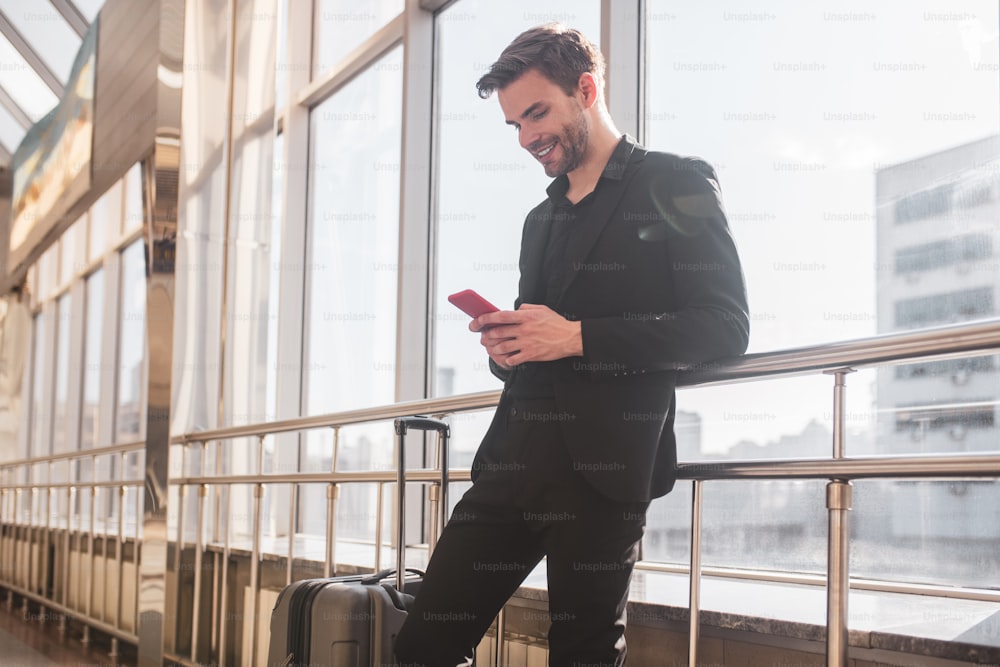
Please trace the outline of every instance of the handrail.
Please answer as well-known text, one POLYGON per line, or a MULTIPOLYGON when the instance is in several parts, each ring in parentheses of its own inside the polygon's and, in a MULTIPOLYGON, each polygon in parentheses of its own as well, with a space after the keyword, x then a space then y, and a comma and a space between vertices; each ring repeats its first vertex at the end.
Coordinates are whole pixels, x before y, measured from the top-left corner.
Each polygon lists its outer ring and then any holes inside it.
POLYGON ((678 463, 676 469, 678 479, 699 480, 774 479, 808 479, 911 478, 1000 477, 1000 450, 994 452, 960 453, 941 455, 894 455, 846 457, 835 459, 826 458, 707 461, 678 463))
POLYGON ((171 437, 170 444, 183 444, 268 435, 327 427, 339 427, 381 421, 390 421, 397 417, 418 414, 435 415, 492 408, 497 405, 501 391, 489 391, 429 399, 422 399, 321 415, 191 432, 171 437))
MULTIPOLYGON (((692 504, 692 521, 689 662, 698 662, 699 614, 701 483, 706 480, 731 479, 774 479, 813 478, 830 480, 826 496, 829 519, 827 593, 828 609, 827 665, 840 667, 847 664, 847 594, 849 589, 847 512, 851 507, 850 479, 879 477, 883 478, 1000 477, 1000 452, 921 456, 844 456, 843 433, 845 376, 854 369, 907 362, 919 358, 952 358, 980 355, 994 348, 1000 350, 1000 319, 996 319, 742 356, 678 369, 678 386, 685 387, 723 384, 774 377, 785 377, 823 372, 835 375, 834 406, 834 445, 832 458, 681 462, 674 467, 678 479, 692 480, 695 494, 692 504)), ((493 391, 406 402, 324 415, 193 432, 173 437, 171 443, 181 445, 255 436, 262 442, 264 435, 328 427, 339 433, 340 427, 416 414, 443 416, 450 413, 495 407, 501 392, 493 391)), ((169 483, 182 487, 216 485, 282 483, 298 484, 328 482, 333 489, 338 482, 363 481, 386 483, 388 476, 379 471, 341 473, 334 468, 328 473, 281 474, 247 474, 211 477, 204 475, 175 478, 169 483)), ((429 481, 434 473, 422 469, 411 476, 412 481, 429 481)))
MULTIPOLYGON (((684 387, 722 384, 771 377, 800 375, 844 368, 854 368, 904 362, 915 357, 974 356, 994 347, 1000 352, 1000 317, 988 320, 924 329, 915 332, 893 333, 841 342, 821 344, 771 352, 756 353, 710 363, 690 365, 679 372, 677 384, 684 387)), ((436 415, 496 407, 501 391, 486 391, 445 397, 415 400, 321 415, 190 432, 171 437, 171 445, 266 435, 327 427, 336 427, 385 420, 412 414, 436 415)))
MULTIPOLYGON (((843 376, 852 369, 914 361, 918 358, 954 358, 987 354, 995 348, 1000 352, 1000 318, 990 320, 749 355, 707 364, 696 364, 680 370, 677 384, 681 387, 704 386, 833 371, 838 377, 840 402, 835 401, 835 419, 843 419, 843 376)), ((836 450, 833 458, 686 461, 676 464, 676 478, 700 482, 727 479, 832 479, 833 493, 828 486, 827 504, 832 513, 850 509, 849 480, 864 478, 921 478, 1000 477, 1000 451, 939 455, 841 456, 836 450)), ((495 408, 501 395, 497 390, 453 396, 410 401, 329 414, 184 433, 171 438, 170 443, 183 445, 186 459, 188 445, 239 438, 258 437, 258 460, 265 435, 332 427, 336 433, 344 426, 390 420, 413 414, 440 415, 495 408)), ((183 488, 198 487, 197 512, 199 519, 197 552, 203 550, 201 520, 208 488, 254 483, 255 517, 264 484, 328 484, 328 511, 336 499, 338 482, 364 482, 390 483, 389 470, 339 471, 335 468, 323 473, 262 473, 259 459, 257 474, 221 475, 202 474, 173 477, 167 483, 181 488, 179 542, 183 543, 183 488)), ((0 463, 0 471, 8 473, 19 467, 143 450, 143 442, 115 446, 0 463)), ((830 631, 839 637, 841 648, 828 641, 828 665, 840 665, 846 660, 846 630, 834 626, 833 610, 846 622, 846 600, 831 601, 830 631)), ((0 486, 7 489, 72 488, 74 483, 20 483, 0 480, 0 486)), ((689 660, 697 659, 697 594, 693 587, 691 610, 692 639, 689 660)), ((415 470, 407 477, 415 482, 429 482, 436 478, 433 468, 415 470)), ((693 533, 690 575, 693 581, 702 574, 693 533)), ((77 486, 135 486, 135 480, 112 482, 82 482, 77 486)), ((468 469, 449 473, 453 481, 468 479, 468 469)), ((836 576, 846 592, 846 561, 836 576)), ((830 531, 846 535, 846 520, 830 531)), ((699 515, 693 514, 692 525, 698 525, 699 515)), ((835 576, 831 567, 828 582, 835 576)))
POLYGON ((99 456, 140 451, 144 451, 145 441, 134 441, 100 448, 81 450, 37 457, 5 461, 0 461, 0 469, 29 465, 36 465, 40 463, 53 463, 57 461, 99 456))
POLYGON ((756 353, 712 363, 692 365, 681 374, 677 385, 686 386, 731 383, 735 381, 758 379, 770 376, 790 376, 844 368, 858 368, 907 362, 920 357, 949 357, 976 356, 992 348, 1000 349, 1000 317, 986 320, 922 329, 918 331, 885 334, 839 342, 826 343, 771 352, 756 353))

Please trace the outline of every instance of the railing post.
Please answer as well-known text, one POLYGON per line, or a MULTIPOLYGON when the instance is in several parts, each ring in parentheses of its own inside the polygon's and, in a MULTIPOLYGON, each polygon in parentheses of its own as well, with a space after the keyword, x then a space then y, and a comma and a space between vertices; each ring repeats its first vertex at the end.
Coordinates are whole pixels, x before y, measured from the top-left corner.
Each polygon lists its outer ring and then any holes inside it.
POLYGON ((848 629, 847 625, 848 609, 849 577, 848 559, 849 555, 848 517, 847 513, 851 508, 851 483, 844 480, 833 480, 827 486, 827 505, 829 512, 828 570, 827 593, 827 667, 846 667, 848 663, 848 629))
MULTIPOLYGON (((192 662, 198 662, 198 646, 201 636, 200 628, 201 622, 202 575, 204 546, 204 530, 206 503, 209 489, 207 484, 200 484, 198 490, 196 511, 197 517, 194 563, 193 599, 191 641, 191 658, 192 662)), ((202 450, 202 462, 204 462, 204 444, 202 450)))
POLYGON ((299 491, 299 486, 296 484, 292 484, 290 489, 288 541, 288 554, 286 568, 286 586, 292 583, 294 560, 294 542, 296 533, 295 528, 297 524, 297 510, 299 491))
MULTIPOLYGON (((66 527, 62 549, 63 556, 62 579, 62 605, 65 610, 69 607, 70 565, 72 530, 72 518, 73 498, 75 494, 75 486, 69 486, 66 491, 66 527)), ((59 632, 61 637, 65 636, 68 628, 68 621, 67 614, 63 613, 60 617, 59 626, 59 632)))
POLYGON ((376 513, 375 542, 375 552, 374 556, 375 560, 374 569, 376 572, 382 570, 382 560, 381 556, 382 552, 383 532, 383 506, 384 486, 384 482, 377 482, 376 513))
MULTIPOLYGON (((15 556, 18 548, 17 539, 18 534, 17 529, 17 522, 18 502, 20 498, 20 489, 12 489, 11 499, 10 528, 10 557, 8 561, 11 567, 9 580, 12 584, 16 584, 17 578, 17 574, 13 564, 15 563, 15 556)), ((7 590, 6 606, 9 613, 13 610, 14 601, 13 586, 7 590)))
POLYGON ((689 665, 693 667, 697 664, 700 633, 700 592, 701 570, 701 539, 702 517, 702 480, 692 480, 692 510, 691 533, 689 589, 689 665))
MULTIPOLYGON (((27 571, 24 589, 32 592, 35 569, 35 563, 32 554, 35 537, 35 532, 34 528, 36 511, 35 502, 35 489, 32 485, 28 490, 28 510, 26 516, 27 521, 26 526, 26 549, 27 571)), ((26 595, 22 600, 22 613, 25 619, 28 619, 29 611, 29 600, 26 595)), ((35 476, 33 471, 29 480, 33 485, 35 476)))
MULTIPOLYGON (((850 482, 844 479, 832 479, 826 488, 826 503, 828 511, 827 633, 827 667, 847 667, 849 661, 848 640, 849 556, 849 524, 848 513, 851 509, 852 489, 850 482)), ((845 415, 846 374, 854 371, 850 367, 829 372, 835 376, 833 409, 833 459, 843 459, 845 455, 844 429, 845 415)))
MULTIPOLYGON (((89 504, 88 565, 88 576, 86 577, 84 607, 86 616, 90 619, 95 618, 92 612, 93 604, 93 582, 96 575, 95 568, 96 531, 95 523, 96 521, 97 489, 95 485, 97 474, 97 457, 93 455, 91 469, 93 479, 89 483, 90 500, 89 504)), ((85 624, 83 630, 83 637, 81 641, 85 646, 90 644, 90 624, 85 624)))
MULTIPOLYGON (((127 488, 124 484, 118 487, 118 510, 117 525, 118 539, 116 547, 116 561, 117 585, 115 615, 115 627, 119 629, 125 628, 122 621, 123 599, 123 587, 124 575, 123 571, 124 565, 124 549, 126 542, 124 534, 124 522, 125 504, 127 497, 127 488)), ((112 638, 109 656, 114 657, 119 656, 119 643, 117 638, 112 638)), ((119 474, 121 481, 125 478, 124 469, 125 457, 122 453, 119 474)))
MULTIPOLYGON (((38 593, 45 597, 48 589, 48 583, 47 578, 49 570, 49 553, 52 519, 52 501, 54 490, 50 485, 45 491, 45 503, 46 517, 42 548, 42 552, 40 556, 42 571, 40 574, 39 588, 38 593)), ((46 607, 40 606, 40 622, 44 623, 48 615, 46 607)), ((49 484, 52 484, 51 463, 49 469, 49 484)))
MULTIPOLYGON (((250 655, 247 664, 252 666, 257 664, 257 647, 259 632, 260 569, 261 565, 261 527, 262 499, 264 495, 264 484, 259 482, 254 486, 253 499, 253 528, 252 555, 250 577, 251 597, 251 638, 250 655)), ((263 454, 265 434, 260 434, 258 438, 257 453, 257 468, 258 474, 262 474, 263 466, 263 454)))
POLYGON ((7 535, 8 531, 7 520, 7 504, 8 492, 6 487, 0 489, 0 582, 7 582, 8 569, 13 559, 7 556, 7 551, 8 539, 7 535))
POLYGON ((259 617, 258 610, 260 595, 260 570, 261 542, 260 527, 262 498, 264 494, 264 486, 261 482, 254 485, 253 502, 253 527, 252 554, 250 578, 251 595, 252 597, 250 615, 251 627, 250 631, 251 639, 250 653, 248 665, 256 665, 257 646, 259 630, 259 617))
POLYGON ((335 555, 336 515, 337 501, 340 489, 336 483, 331 482, 327 486, 326 492, 327 502, 326 545, 326 550, 324 562, 324 577, 331 577, 335 565, 334 561, 335 555))
MULTIPOLYGON (((339 497, 340 489, 336 482, 329 482, 326 492, 327 502, 326 541, 326 550, 324 562, 324 577, 331 577, 336 566, 335 557, 336 521, 337 501, 339 497)), ((330 471, 334 475, 337 471, 337 462, 339 453, 340 435, 340 427, 333 427, 333 450, 330 471)))
POLYGON ((224 488, 225 497, 224 506, 225 525, 221 580, 220 586, 221 590, 219 615, 220 621, 218 649, 218 661, 219 667, 225 667, 227 662, 227 649, 228 602, 228 572, 230 556, 231 510, 231 498, 232 486, 227 484, 224 488))

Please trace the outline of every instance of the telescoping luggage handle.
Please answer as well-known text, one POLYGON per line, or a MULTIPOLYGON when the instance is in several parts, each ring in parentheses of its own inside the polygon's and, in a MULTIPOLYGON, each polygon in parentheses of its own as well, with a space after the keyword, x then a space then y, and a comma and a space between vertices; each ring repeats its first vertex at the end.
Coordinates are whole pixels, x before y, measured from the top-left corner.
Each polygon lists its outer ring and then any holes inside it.
POLYGON ((441 487, 436 520, 440 521, 440 528, 443 529, 448 506, 447 500, 448 478, 448 439, 450 435, 450 426, 444 421, 421 415, 402 417, 394 419, 394 428, 398 437, 397 456, 397 536, 396 589, 403 591, 405 571, 405 437, 408 430, 413 429, 424 431, 436 430, 439 436, 438 465, 441 472, 441 487))

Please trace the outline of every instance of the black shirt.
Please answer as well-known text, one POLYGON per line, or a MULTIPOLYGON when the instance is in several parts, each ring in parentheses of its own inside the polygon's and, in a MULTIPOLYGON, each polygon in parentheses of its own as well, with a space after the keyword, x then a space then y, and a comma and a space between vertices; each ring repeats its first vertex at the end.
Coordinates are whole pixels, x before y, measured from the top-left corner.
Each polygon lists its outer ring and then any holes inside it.
MULTIPOLYGON (((629 143, 623 138, 619 143, 593 190, 574 205, 566 196, 569 186, 568 177, 564 175, 556 178, 546 190, 551 207, 549 231, 545 252, 542 276, 545 281, 545 289, 536 292, 546 295, 542 304, 558 312, 556 307, 564 275, 572 268, 565 265, 565 253, 568 242, 580 222, 586 220, 592 209, 594 200, 601 195, 602 185, 607 179, 620 180, 631 151, 629 143)), ((507 391, 516 398, 525 399, 554 398, 553 382, 578 382, 586 377, 577 371, 581 359, 573 357, 547 362, 527 362, 517 367, 510 378, 507 391)), ((559 314, 572 318, 566 313, 559 314)))

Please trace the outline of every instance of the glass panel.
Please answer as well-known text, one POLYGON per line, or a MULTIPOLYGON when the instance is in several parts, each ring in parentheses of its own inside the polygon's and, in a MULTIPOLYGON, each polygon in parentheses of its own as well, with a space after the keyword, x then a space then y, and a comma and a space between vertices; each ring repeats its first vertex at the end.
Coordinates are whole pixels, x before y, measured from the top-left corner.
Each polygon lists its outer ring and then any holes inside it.
POLYGON ((72 4, 76 6, 87 20, 88 22, 92 23, 95 19, 103 6, 105 0, 72 0, 72 4))
POLYGON ((40 302, 49 299, 58 288, 58 245, 52 245, 40 257, 38 263, 38 296, 40 302))
POLYGON ((315 7, 313 51, 313 77, 328 70, 404 10, 405 0, 318 0, 315 7))
POLYGON ((0 61, 6 64, 0 71, 0 85, 11 97, 14 101, 35 123, 50 111, 58 103, 58 98, 8 40, 0 34, 0 61))
POLYGON ((526 214, 544 198, 549 179, 517 141, 515 133, 505 123, 495 96, 485 101, 479 98, 474 84, 521 31, 555 17, 580 30, 597 44, 600 34, 600 1, 561 0, 545 3, 545 14, 538 13, 538 3, 526 0, 498 3, 481 0, 462 0, 437 16, 440 103, 438 161, 440 174, 437 213, 436 283, 434 333, 435 356, 434 395, 441 396, 499 388, 499 383, 488 370, 488 359, 479 342, 479 337, 468 331, 468 317, 445 300, 447 295, 471 287, 500 307, 512 307, 517 291, 521 231, 526 214))
POLYGON ((92 262, 104 255, 108 248, 107 201, 107 193, 93 204, 89 211, 90 222, 88 230, 88 262, 92 262))
POLYGON ((144 220, 144 210, 142 184, 142 163, 136 163, 128 172, 124 178, 125 200, 125 208, 121 233, 126 236, 132 231, 141 227, 144 220))
POLYGON ((41 442, 45 423, 50 421, 51 399, 46 374, 51 356, 46 348, 48 321, 45 312, 40 312, 34 319, 33 335, 34 339, 32 381, 31 415, 28 451, 24 452, 24 457, 49 455, 48 443, 41 442))
POLYGON ((278 135, 274 141, 274 165, 272 183, 271 204, 272 216, 270 250, 270 261, 268 265, 269 281, 268 303, 270 315, 267 321, 267 352, 265 404, 267 410, 271 410, 276 417, 277 411, 278 332, 278 319, 281 279, 281 264, 280 260, 282 251, 283 209, 282 179, 279 168, 284 148, 284 135, 278 135))
POLYGON ((68 432, 68 422, 69 357, 72 322, 72 303, 71 296, 68 292, 58 301, 55 379, 54 418, 52 422, 53 434, 52 453, 63 453, 69 451, 68 432))
MULTIPOLYGON (((340 430, 337 471, 393 470, 394 439, 391 423, 376 423, 345 427, 340 430)), ((338 515, 337 539, 374 540, 378 485, 372 484, 347 484, 343 487, 337 509, 338 515), (345 523, 340 525, 341 517, 345 523)), ((311 456, 300 465, 300 472, 307 473, 327 472, 331 470, 333 447, 331 430, 309 432, 313 437, 309 438, 311 456)), ((298 530, 315 535, 325 535, 325 515, 300 510, 298 530)), ((325 488, 320 485, 303 485, 300 489, 300 508, 325 506, 325 488)), ((388 539, 390 524, 383 524, 383 535, 388 539)))
POLYGON ((311 112, 311 199, 308 280, 308 340, 304 373, 307 390, 306 414, 317 414, 389 403, 395 399, 395 335, 401 134, 402 50, 397 48, 311 112))
POLYGON ((896 249, 987 228, 996 235, 1000 110, 997 43, 986 36, 997 32, 998 2, 925 0, 882 3, 876 13, 867 2, 799 3, 775 0, 756 5, 751 13, 735 0, 709 5, 652 0, 647 5, 647 124, 650 148, 703 156, 716 166, 746 273, 754 317, 750 346, 752 352, 862 336, 893 330, 893 304, 905 298, 953 292, 956 288, 997 282, 1000 272, 932 283, 894 274, 896 249), (704 34, 718 35, 709 45, 704 34))
POLYGON ((122 226, 123 198, 123 183, 119 179, 94 203, 90 210, 91 218, 91 248, 92 258, 101 255, 114 246, 120 237, 122 226))
POLYGON ((1000 481, 971 479, 948 481, 916 481, 860 480, 854 481, 852 519, 851 568, 852 576, 888 579, 955 586, 987 587, 995 584, 1000 568, 1000 481))
POLYGON ((26 130, 10 113, 4 106, 0 105, 0 143, 12 156, 26 133, 26 130))
POLYGON ((59 253, 60 261, 59 282, 60 286, 64 286, 73 278, 80 267, 76 259, 77 252, 76 241, 78 237, 81 226, 78 221, 66 230, 59 239, 59 244, 60 248, 59 253))
POLYGON ((95 448, 98 444, 100 418, 100 408, 102 368, 104 275, 102 270, 97 270, 86 280, 86 322, 83 373, 83 396, 81 417, 80 449, 95 448))
POLYGON ((65 84, 69 77, 73 62, 82 40, 70 27, 64 18, 48 3, 31 3, 29 8, 20 0, 0 0, 0 9, 17 30, 60 81, 65 84))
POLYGON ((270 322, 277 317, 277 303, 267 300, 271 293, 272 262, 278 257, 271 245, 277 226, 271 208, 274 173, 274 65, 276 32, 273 20, 260 20, 255 17, 274 17, 277 0, 241 0, 237 7, 237 35, 232 134, 232 178, 230 188, 230 216, 228 234, 229 271, 223 396, 225 403, 224 425, 258 423, 274 419, 273 404, 266 404, 268 367, 277 361, 268 358, 270 322))
POLYGON ((145 331, 146 303, 145 248, 142 240, 137 240, 121 253, 121 294, 122 312, 119 337, 117 407, 115 415, 115 442, 134 441, 142 437, 144 426, 142 411, 143 390, 142 386, 146 336, 145 331))
MULTIPOLYGON (((0 461, 9 461, 21 458, 20 442, 24 426, 24 411, 30 404, 31 396, 26 395, 24 383, 30 371, 29 347, 31 340, 32 319, 26 296, 12 293, 0 300, 0 382, 0 461)), ((0 473, 0 480, 5 480, 10 473, 0 473)))
POLYGON ((199 63, 199 68, 184 68, 182 121, 186 138, 181 147, 176 271, 175 275, 176 305, 173 340, 174 380, 171 384, 172 434, 216 427, 219 417, 221 316, 226 214, 225 138, 228 119, 211 101, 218 98, 219 82, 226 80, 230 11, 227 0, 193 0, 186 3, 185 18, 184 62, 199 63))
POLYGON ((38 306, 41 300, 41 289, 39 279, 39 266, 40 262, 37 262, 28 268, 26 279, 25 289, 29 297, 30 306, 33 310, 38 306))
MULTIPOLYGON (((996 34, 1000 2, 897 1, 878 5, 857 1, 821 5, 772 0, 749 11, 735 0, 706 6, 653 0, 646 3, 647 143, 651 148, 704 157, 716 166, 748 281, 752 317, 751 351, 779 349, 995 316, 1000 267, 993 256, 1000 232, 1000 85, 996 34)), ((983 554, 984 543, 996 544, 995 484, 891 482, 859 483, 852 514, 859 515, 852 552, 865 576, 984 586, 995 580, 996 562, 983 554), (939 563, 964 561, 952 577, 939 563), (959 487, 969 500, 956 500, 959 487), (948 527, 946 516, 961 517, 948 527)), ((929 360, 848 374, 847 450, 849 455, 996 450, 997 357, 929 360)), ((704 425, 705 459, 719 455, 738 458, 830 456, 830 378, 767 381, 766 392, 758 385, 681 392, 677 405, 704 425)), ((808 533, 826 524, 821 516, 795 514, 784 528, 767 527, 747 508, 765 502, 779 505, 772 514, 782 516, 803 504, 823 506, 818 490, 801 493, 787 483, 769 483, 756 488, 714 482, 706 487, 706 501, 729 507, 704 523, 733 521, 732 534, 775 530, 784 553, 783 534, 808 533)), ((771 546, 744 543, 746 565, 797 568, 813 559, 777 557, 771 546)), ((705 563, 736 564, 740 558, 719 553, 705 563)))
POLYGON ((289 0, 278 0, 278 45, 277 49, 275 87, 276 91, 275 104, 275 109, 282 109, 286 103, 287 71, 292 68, 288 60, 288 49, 287 36, 288 28, 289 0))
MULTIPOLYGON (((312 415, 390 403, 395 400, 395 369, 401 126, 402 48, 395 49, 311 112, 309 257, 307 268, 307 342, 303 364, 306 414, 312 415)), ((302 465, 311 470, 328 470, 332 447, 330 431, 309 431, 305 436, 306 447, 302 465)), ((324 502, 323 488, 312 485, 303 489, 302 506, 309 507, 324 502)), ((307 524, 302 529, 317 532, 318 528, 307 524)))

